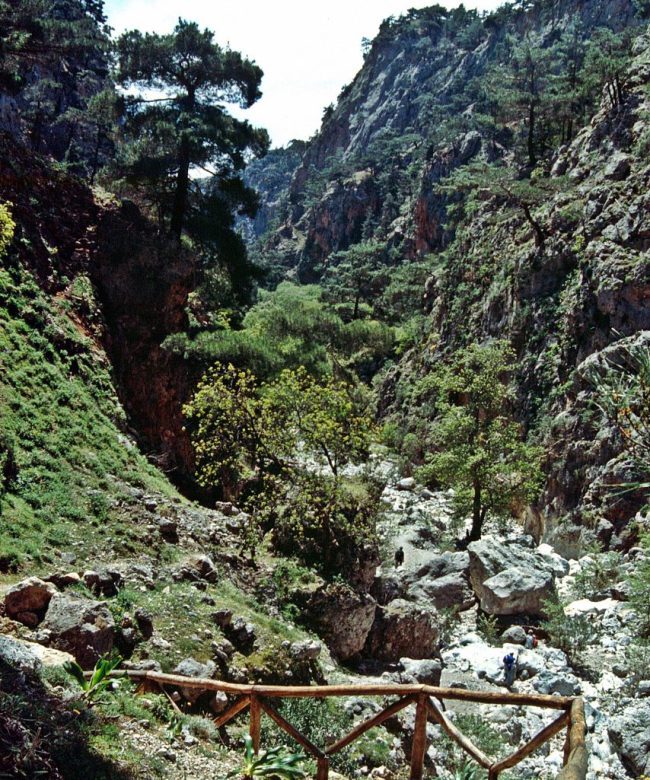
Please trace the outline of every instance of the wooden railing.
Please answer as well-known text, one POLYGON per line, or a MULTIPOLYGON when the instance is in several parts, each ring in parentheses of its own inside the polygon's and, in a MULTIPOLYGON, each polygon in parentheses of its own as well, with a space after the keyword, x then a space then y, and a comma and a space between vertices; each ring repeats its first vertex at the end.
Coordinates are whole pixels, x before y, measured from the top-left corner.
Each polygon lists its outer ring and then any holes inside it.
POLYGON ((566 730, 564 753, 564 767, 556 780, 586 780, 588 759, 585 743, 586 726, 582 699, 548 695, 475 691, 419 685, 375 685, 283 686, 229 683, 212 679, 192 678, 155 672, 129 671, 113 672, 113 676, 126 676, 140 683, 139 691, 161 690, 168 696, 165 686, 206 691, 223 692, 237 698, 215 721, 218 727, 223 726, 246 708, 250 710, 249 729, 255 751, 259 751, 261 719, 263 712, 299 744, 317 761, 316 780, 328 780, 330 758, 372 728, 380 725, 404 708, 414 704, 416 710, 410 762, 410 780, 422 780, 427 743, 426 725, 430 721, 434 722, 477 763, 488 771, 488 780, 497 780, 500 773, 513 767, 562 730, 566 730), (505 758, 495 762, 487 756, 449 720, 436 700, 464 701, 478 703, 529 706, 558 710, 560 714, 529 741, 505 758), (398 696, 397 700, 332 744, 325 747, 316 746, 280 715, 270 702, 274 699, 293 698, 324 698, 334 696, 398 696))

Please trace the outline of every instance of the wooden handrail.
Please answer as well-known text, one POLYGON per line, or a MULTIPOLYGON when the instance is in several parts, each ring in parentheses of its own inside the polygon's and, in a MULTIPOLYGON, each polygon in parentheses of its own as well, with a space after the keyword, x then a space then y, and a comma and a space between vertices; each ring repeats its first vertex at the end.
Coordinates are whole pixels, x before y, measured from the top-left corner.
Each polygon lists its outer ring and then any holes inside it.
POLYGON ((558 775, 557 780, 582 780, 586 777, 588 766, 588 756, 586 746, 586 722, 584 710, 584 701, 580 698, 575 698, 570 707, 570 717, 567 738, 567 748, 565 752, 565 766, 558 775))
MULTIPOLYGON (((111 673, 112 677, 128 677, 137 681, 149 680, 168 685, 229 693, 235 695, 256 695, 272 698, 320 698, 336 696, 368 696, 405 695, 424 693, 437 699, 468 701, 476 703, 530 706, 560 710, 570 709, 575 697, 538 694, 506 693, 487 691, 474 691, 458 688, 448 688, 425 685, 393 685, 385 684, 353 685, 282 686, 257 684, 235 684, 209 678, 195 678, 142 670, 117 670, 111 673)), ((86 676, 92 675, 87 671, 86 676)))
POLYGON ((585 741, 586 726, 582 699, 538 694, 507 693, 436 687, 427 685, 387 685, 383 684, 355 685, 283 686, 255 684, 238 684, 204 678, 194 678, 142 670, 121 670, 110 673, 114 677, 126 677, 140 682, 140 689, 145 690, 150 686, 171 686, 209 691, 219 691, 239 697, 214 723, 220 728, 247 707, 251 710, 249 730, 255 751, 259 750, 261 717, 264 712, 281 728, 307 750, 317 761, 316 780, 329 780, 329 756, 350 744, 371 728, 380 725, 400 710, 412 704, 417 705, 411 754, 410 780, 422 780, 427 744, 426 724, 429 718, 439 725, 465 752, 481 766, 488 769, 489 780, 496 780, 501 772, 514 766, 567 726, 565 765, 556 780, 586 780, 588 760, 585 741), (432 697, 441 701, 446 699, 479 703, 531 706, 562 711, 560 715, 524 745, 500 761, 493 761, 471 742, 445 715, 433 701, 432 697), (333 696, 361 696, 399 696, 398 700, 325 749, 319 748, 280 715, 265 699, 282 698, 323 698, 333 696))

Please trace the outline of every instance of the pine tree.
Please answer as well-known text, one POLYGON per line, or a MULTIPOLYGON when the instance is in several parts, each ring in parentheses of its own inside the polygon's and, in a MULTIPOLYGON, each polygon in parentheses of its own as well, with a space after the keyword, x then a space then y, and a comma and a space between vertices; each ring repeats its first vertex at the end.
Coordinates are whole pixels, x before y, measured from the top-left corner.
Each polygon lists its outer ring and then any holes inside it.
POLYGON ((128 100, 126 135, 129 146, 127 171, 130 179, 148 188, 172 237, 176 240, 190 227, 190 207, 196 209, 192 226, 199 237, 210 220, 201 219, 211 210, 223 205, 225 200, 248 215, 254 212, 255 202, 239 178, 248 156, 265 154, 269 143, 267 133, 229 115, 222 106, 223 101, 249 107, 260 97, 261 69, 237 52, 221 48, 214 40, 211 30, 200 30, 197 24, 180 19, 172 34, 144 34, 135 30, 122 34, 117 43, 118 68, 117 81, 124 87, 137 89, 138 94, 128 100), (213 185, 208 194, 191 180, 192 172, 207 174, 213 185))

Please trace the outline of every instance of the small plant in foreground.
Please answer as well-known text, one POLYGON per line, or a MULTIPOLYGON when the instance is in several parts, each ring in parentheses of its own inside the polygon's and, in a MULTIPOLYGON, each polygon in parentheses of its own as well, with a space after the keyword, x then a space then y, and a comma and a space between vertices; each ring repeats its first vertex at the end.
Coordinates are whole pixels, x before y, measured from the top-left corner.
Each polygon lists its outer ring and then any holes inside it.
POLYGON ((454 780, 481 780, 482 775, 479 768, 475 765, 470 764, 469 762, 465 762, 460 768, 455 771, 454 780))
POLYGON ((111 659, 100 658, 95 665, 93 672, 90 678, 86 679, 83 671, 77 662, 71 660, 64 665, 64 670, 77 681, 83 690, 83 698, 89 702, 96 702, 111 684, 110 673, 123 661, 119 655, 111 659))
POLYGON ((291 753, 283 746, 277 746, 261 752, 257 755, 254 754, 253 742, 250 736, 246 736, 244 760, 242 767, 228 774, 227 777, 252 778, 260 777, 278 780, 293 780, 299 778, 305 778, 306 774, 302 766, 302 757, 297 754, 291 753))

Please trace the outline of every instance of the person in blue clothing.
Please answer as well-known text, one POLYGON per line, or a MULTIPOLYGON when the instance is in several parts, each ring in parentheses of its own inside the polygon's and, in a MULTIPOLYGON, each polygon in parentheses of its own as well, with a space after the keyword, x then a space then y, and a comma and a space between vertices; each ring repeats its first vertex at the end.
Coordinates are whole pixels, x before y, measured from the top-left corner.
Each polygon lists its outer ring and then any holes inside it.
POLYGON ((514 654, 510 652, 503 658, 504 674, 504 679, 506 687, 510 688, 516 679, 516 670, 517 660, 514 654))

